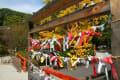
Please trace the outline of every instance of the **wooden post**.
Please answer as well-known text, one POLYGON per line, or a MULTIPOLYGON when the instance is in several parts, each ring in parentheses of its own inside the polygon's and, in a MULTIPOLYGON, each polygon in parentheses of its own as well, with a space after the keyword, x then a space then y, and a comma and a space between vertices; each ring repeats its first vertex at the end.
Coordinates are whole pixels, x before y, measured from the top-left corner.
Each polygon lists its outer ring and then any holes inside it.
MULTIPOLYGON (((120 9, 119 11, 120 5, 120 1, 118 0, 110 0, 111 9, 111 13, 114 15, 113 18, 111 26, 112 30, 112 44, 111 42, 112 46, 111 45, 112 48, 112 55, 115 56, 120 56, 120 9)), ((119 80, 120 78, 120 59, 114 59, 114 63, 116 70, 118 74, 119 79, 118 77, 119 80)))
POLYGON ((33 25, 35 25, 31 22, 29 22, 28 35, 30 37, 28 38, 33 37, 33 34, 30 34, 29 31, 33 29, 34 28, 33 25))
POLYGON ((26 72, 26 58, 23 63, 23 71, 26 72))
POLYGON ((31 48, 30 43, 30 38, 34 36, 33 35, 29 33, 30 30, 34 28, 33 25, 35 25, 31 22, 29 22, 28 32, 28 80, 32 80, 30 78, 30 72, 31 72, 30 67, 31 65, 30 64, 31 62, 30 57, 29 53, 30 55, 29 49, 31 48))

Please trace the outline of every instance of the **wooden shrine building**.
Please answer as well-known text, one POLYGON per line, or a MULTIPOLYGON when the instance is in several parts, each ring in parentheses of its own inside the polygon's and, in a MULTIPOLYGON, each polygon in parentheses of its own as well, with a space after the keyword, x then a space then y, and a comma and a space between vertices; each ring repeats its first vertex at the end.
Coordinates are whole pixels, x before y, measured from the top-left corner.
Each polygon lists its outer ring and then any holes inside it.
MULTIPOLYGON (((119 37, 120 33, 120 9, 119 11, 120 5, 120 1, 118 0, 105 0, 89 7, 84 8, 80 10, 77 10, 72 13, 56 19, 54 19, 46 23, 41 25, 37 25, 37 27, 35 24, 40 22, 43 19, 50 16, 51 15, 52 15, 57 12, 63 10, 68 7, 69 7, 74 4, 76 5, 80 5, 78 3, 83 0, 51 0, 53 1, 49 3, 37 12, 33 14, 30 18, 27 19, 23 22, 27 22, 29 23, 29 27, 28 38, 33 37, 33 35, 41 31, 49 30, 53 29, 58 26, 62 25, 66 25, 66 24, 74 22, 80 20, 91 18, 95 16, 99 16, 105 14, 112 13, 114 15, 113 18, 112 22, 108 24, 111 24, 112 32, 112 46, 111 44, 112 48, 112 55, 115 56, 120 56, 120 35, 119 37)), ((119 75, 119 79, 120 77, 120 59, 117 59, 116 58, 115 63, 116 61, 115 66, 119 75)))

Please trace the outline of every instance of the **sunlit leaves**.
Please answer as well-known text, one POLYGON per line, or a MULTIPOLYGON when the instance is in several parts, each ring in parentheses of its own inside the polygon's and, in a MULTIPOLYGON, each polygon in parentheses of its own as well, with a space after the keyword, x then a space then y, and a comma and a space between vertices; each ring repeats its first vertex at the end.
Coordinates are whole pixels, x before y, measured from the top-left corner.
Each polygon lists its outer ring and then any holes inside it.
POLYGON ((41 3, 47 4, 51 2, 53 0, 46 0, 42 2, 41 3))

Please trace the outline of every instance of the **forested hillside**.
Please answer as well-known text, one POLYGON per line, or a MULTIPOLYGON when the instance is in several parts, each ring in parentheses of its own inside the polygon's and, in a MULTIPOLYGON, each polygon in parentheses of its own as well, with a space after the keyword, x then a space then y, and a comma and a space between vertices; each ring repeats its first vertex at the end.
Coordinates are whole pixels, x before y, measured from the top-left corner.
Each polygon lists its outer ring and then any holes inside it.
MULTIPOLYGON (((16 50, 24 50, 27 46, 27 36, 28 28, 27 23, 23 23, 23 19, 24 20, 31 16, 31 14, 27 14, 16 11, 9 9, 5 8, 1 8, 3 9, 0 9, 0 27, 1 27, 5 26, 10 28, 8 29, 0 29, 0 45, 3 46, 8 50, 12 50, 16 48, 18 49, 16 50)), ((2 52, 3 53, 2 51, 0 51, 0 53, 2 52)), ((1 50, 3 49, 0 49, 1 50)))
POLYGON ((4 26, 2 25, 7 26, 9 26, 13 24, 22 24, 22 22, 23 20, 29 18, 27 17, 31 16, 31 14, 27 14, 15 11, 5 8, 1 8, 3 9, 0 9, 0 26, 4 26))

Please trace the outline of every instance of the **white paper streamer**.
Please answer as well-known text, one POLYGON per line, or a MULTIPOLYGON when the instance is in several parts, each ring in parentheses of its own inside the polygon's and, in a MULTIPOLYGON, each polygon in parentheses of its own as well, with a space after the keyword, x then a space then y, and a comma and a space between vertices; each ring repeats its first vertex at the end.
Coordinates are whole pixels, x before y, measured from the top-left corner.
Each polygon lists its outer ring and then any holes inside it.
POLYGON ((74 66, 78 63, 80 63, 80 58, 79 58, 71 65, 74 66))
POLYGON ((54 60, 54 65, 57 66, 57 59, 54 60))
POLYGON ((55 51, 54 42, 56 42, 60 47, 61 45, 55 37, 56 36, 54 36, 51 41, 50 44, 50 52, 52 52, 52 50, 55 51))
POLYGON ((103 65, 104 65, 99 58, 98 70, 97 72, 100 74, 102 70, 103 65))
POLYGON ((46 40, 39 46, 44 46, 42 45, 46 44, 47 40, 46 40))
POLYGON ((69 40, 69 38, 67 37, 63 37, 63 51, 66 51, 66 49, 69 49, 69 44, 68 46, 69 40))
POLYGON ((65 59, 64 57, 62 58, 64 63, 65 61, 67 64, 67 69, 70 70, 69 67, 69 61, 70 63, 69 58, 66 57, 65 59))
POLYGON ((87 59, 86 64, 86 68, 90 67, 89 66, 89 61, 87 59))
POLYGON ((101 28, 102 32, 104 29, 104 25, 106 24, 101 24, 103 25, 96 26, 92 26, 92 27, 95 32, 97 28, 101 28))
POLYGON ((48 42, 45 43, 45 46, 42 47, 41 50, 45 49, 50 42, 51 40, 49 38, 48 42))

